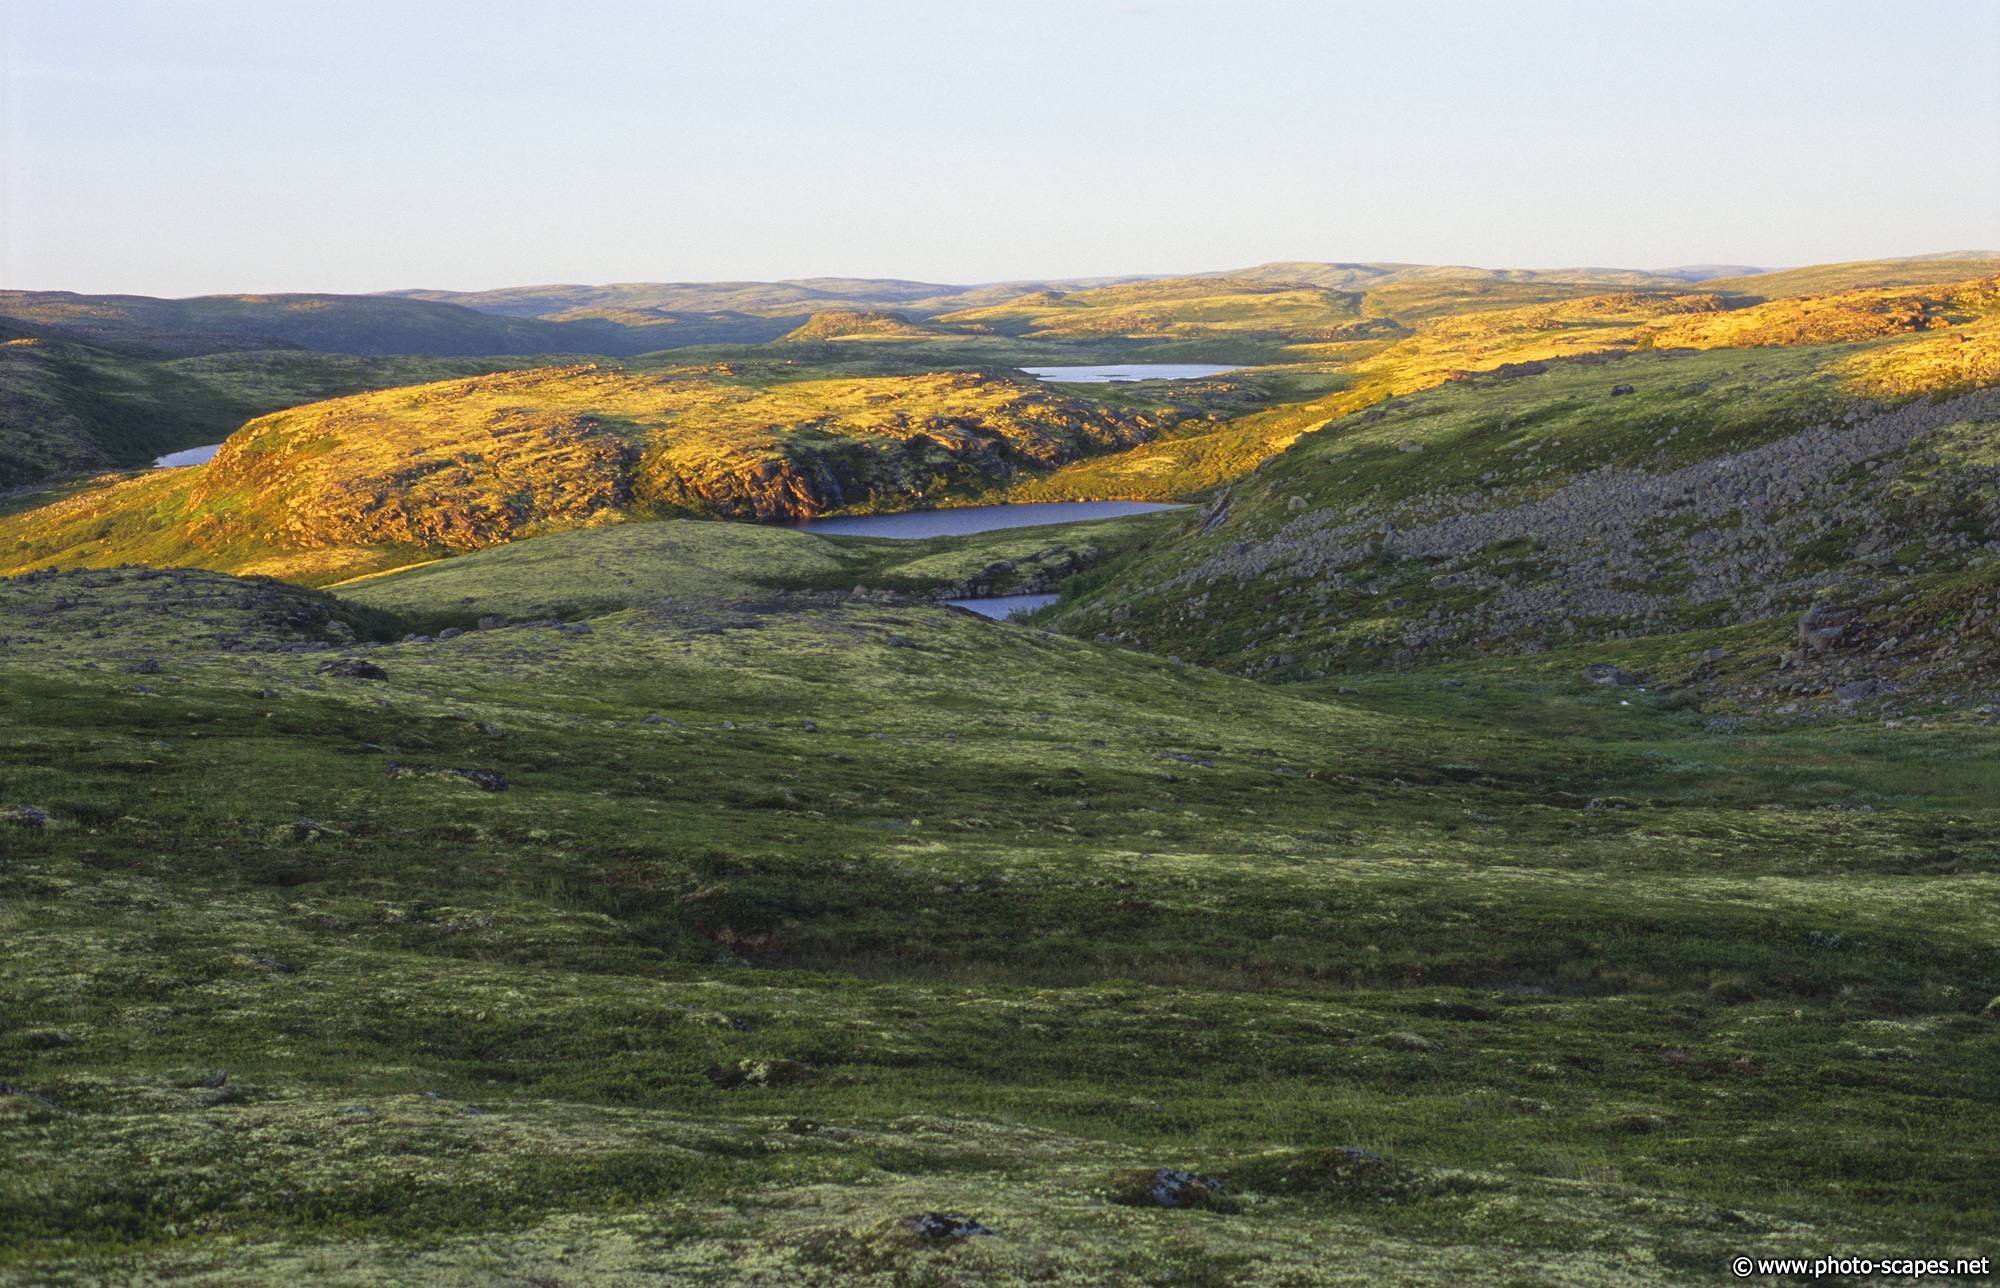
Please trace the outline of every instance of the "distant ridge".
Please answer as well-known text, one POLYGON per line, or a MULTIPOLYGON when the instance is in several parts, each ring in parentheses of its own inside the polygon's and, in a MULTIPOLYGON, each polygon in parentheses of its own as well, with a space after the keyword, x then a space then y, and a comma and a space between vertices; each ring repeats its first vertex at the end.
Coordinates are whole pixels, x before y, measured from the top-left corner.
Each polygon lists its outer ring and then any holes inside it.
POLYGON ((178 357, 258 350, 294 350, 361 355, 463 356, 580 353, 632 354, 658 345, 638 342, 622 327, 595 318, 574 323, 499 316, 443 302, 382 296, 309 293, 217 295, 174 300, 135 295, 83 295, 70 291, 0 291, 0 315, 50 338, 80 342, 144 357, 178 357))
POLYGON ((636 282, 601 284, 552 284, 473 291, 418 289, 385 292, 385 296, 449 303, 499 315, 536 318, 613 316, 622 311, 664 311, 680 313, 724 313, 803 320, 814 313, 836 309, 899 310, 923 316, 991 303, 1042 290, 1083 290, 1145 279, 1131 275, 1051 280, 1030 280, 964 285, 909 280, 829 277, 767 281, 732 280, 707 282, 636 282))
POLYGON ((1674 278, 1691 283, 1726 277, 1737 277, 1761 274, 1771 270, 1758 266, 1734 264, 1697 264, 1678 266, 1654 270, 1657 275, 1674 278))

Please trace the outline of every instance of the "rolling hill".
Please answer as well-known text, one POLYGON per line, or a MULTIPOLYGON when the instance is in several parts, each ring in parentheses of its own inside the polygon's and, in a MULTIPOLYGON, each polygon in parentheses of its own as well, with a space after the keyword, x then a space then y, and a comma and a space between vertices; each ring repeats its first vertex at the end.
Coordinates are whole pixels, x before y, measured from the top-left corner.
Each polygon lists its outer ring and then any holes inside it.
POLYGON ((830 310, 815 314, 779 339, 786 343, 807 343, 848 340, 936 339, 949 333, 938 328, 920 325, 901 313, 875 310, 830 310))
POLYGON ((0 520, 0 552, 14 571, 54 563, 155 562, 277 574, 314 584, 564 527, 677 514, 768 520, 922 505, 1055 467, 1078 456, 1132 446, 1155 432, 1161 420, 1064 395, 1032 381, 968 373, 781 382, 758 388, 713 368, 640 373, 597 365, 512 372, 314 403, 254 420, 230 437, 208 465, 113 482, 0 520))
POLYGON ((548 285, 465 292, 426 290, 391 292, 398 296, 451 303, 501 315, 538 318, 616 314, 622 310, 733 314, 801 319, 817 312, 836 310, 897 310, 920 316, 1045 290, 1084 289, 1137 279, 1113 277, 1064 281, 995 283, 967 286, 902 280, 823 277, 769 282, 742 281, 548 285))
POLYGON ((1856 395, 1902 396, 1964 389, 1991 382, 2000 363, 2000 278, 1987 277, 1925 286, 1863 289, 1775 299, 1710 292, 1623 292, 1577 296, 1520 307, 1471 309, 1422 320, 1404 337, 1370 344, 1286 345, 1293 360, 1313 358, 1331 374, 1332 390, 1245 412, 1221 425, 1199 423, 1118 456, 1081 462, 1017 486, 1018 499, 1044 500, 1103 495, 1184 499, 1247 473, 1297 439, 1388 399, 1479 376, 1533 374, 1556 362, 1602 363, 1657 349, 1745 348, 1871 340, 1885 343, 1850 355, 1829 355, 1839 368, 1826 376, 1856 395))
POLYGON ((674 519, 573 530, 492 547, 335 584, 342 600, 470 627, 482 617, 532 618, 594 616, 666 600, 697 602, 787 591, 844 592, 864 586, 870 598, 910 596, 928 600, 1040 592, 1159 531, 1164 513, 919 540, 824 536, 790 528, 674 519))
MULTIPOLYGON (((1977 705, 2000 677, 2000 649, 1991 642, 2000 600, 2000 479, 1993 447, 2000 435, 2000 329, 1991 317, 1975 326, 1864 344, 1632 352, 1613 361, 1574 359, 1455 381, 1331 421, 1217 496, 1206 511, 1065 606, 1059 625, 1251 674, 1306 681, 1485 657, 1588 656, 1770 711, 1950 699, 1977 705)), ((1863 320, 1921 327, 1922 315, 1869 310, 1863 320)), ((1742 317, 1692 313, 1696 326, 1742 317)))

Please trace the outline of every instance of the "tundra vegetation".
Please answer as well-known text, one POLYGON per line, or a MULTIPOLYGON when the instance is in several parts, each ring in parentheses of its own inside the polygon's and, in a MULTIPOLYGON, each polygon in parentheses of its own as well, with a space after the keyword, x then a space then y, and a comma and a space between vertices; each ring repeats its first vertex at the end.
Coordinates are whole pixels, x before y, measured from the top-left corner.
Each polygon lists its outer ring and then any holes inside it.
MULTIPOLYGON (((1203 278, 958 290, 898 282, 545 289, 411 302, 508 320, 737 313, 773 324, 758 340, 575 361, 360 356, 265 348, 188 358, 93 347, 101 379, 232 381, 245 420, 209 466, 92 478, 43 469, 1 520, 0 747, 0 1276, 32 1281, 992 1283, 1653 1282, 1715 1280, 1733 1255, 1987 1256, 2000 1221, 2000 736, 2000 428, 1996 264, 1932 259, 1725 279, 1286 264, 1203 278), (739 520, 1080 495, 1179 498, 1184 511, 922 541, 839 538, 739 520), (1009 368, 1056 351, 1086 362, 1165 354, 1255 365, 1203 382, 1047 387, 1009 368), (1033 618, 998 624, 940 605, 949 596, 1051 589, 1061 598, 1033 618)), ((49 442, 95 434, 31 416, 5 422, 49 442)), ((129 465, 152 420, 90 460, 129 465)))

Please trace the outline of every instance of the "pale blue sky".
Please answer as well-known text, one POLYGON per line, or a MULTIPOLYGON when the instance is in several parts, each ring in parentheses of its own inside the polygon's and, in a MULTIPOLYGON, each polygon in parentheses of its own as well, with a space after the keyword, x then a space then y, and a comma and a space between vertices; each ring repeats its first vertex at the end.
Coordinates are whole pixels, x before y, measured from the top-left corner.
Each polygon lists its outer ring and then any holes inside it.
POLYGON ((877 275, 950 281, 1216 269, 1275 259, 1397 260, 1515 266, 1803 263, 2000 244, 2000 3, 1990 0, 1357 3, 1155 0, 756 4, 568 3, 0 0, 0 286, 152 293, 486 287, 543 282, 877 275))

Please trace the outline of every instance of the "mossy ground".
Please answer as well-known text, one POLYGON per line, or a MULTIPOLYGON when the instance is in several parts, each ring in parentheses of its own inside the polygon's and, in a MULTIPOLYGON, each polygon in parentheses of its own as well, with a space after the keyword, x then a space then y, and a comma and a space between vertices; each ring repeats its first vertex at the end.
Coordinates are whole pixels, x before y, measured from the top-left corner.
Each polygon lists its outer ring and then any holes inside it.
POLYGON ((855 587, 930 597, 955 593, 1004 594, 1037 587, 1142 544, 1166 528, 1170 511, 1046 527, 1017 528, 922 541, 821 535, 794 529, 677 519, 567 532, 367 577, 336 586, 343 598, 412 615, 428 623, 468 625, 481 616, 569 617, 610 611, 660 599, 703 601, 780 590, 844 591, 855 587))
POLYGON ((1351 698, 1273 687, 935 608, 810 602, 637 604, 574 631, 527 625, 366 651, 388 680, 339 679, 276 645, 395 633, 395 625, 304 592, 213 577, 93 573, 0 584, 0 802, 46 809, 49 823, 5 832, 0 1265, 20 1278, 245 1280, 1222 1283, 1494 1279, 1586 1283, 1713 1278, 1736 1252, 1985 1252, 1999 1198, 1990 1167, 2000 965, 1992 731, 1953 723, 1892 740, 1874 728, 1718 736, 1669 699, 1619 700, 1559 673, 1514 676, 1502 695, 1380 686, 1351 698), (1236 1213, 1135 1208, 1114 1201, 1125 1176, 1182 1167, 1228 1182, 1236 1213), (897 1220, 927 1210, 968 1215, 997 1233, 936 1246, 892 1236, 897 1220), (384 773, 388 762, 499 771, 510 789, 384 773))
MULTIPOLYGON (((904 544, 682 521, 588 528, 438 561, 424 542, 333 548, 288 573, 319 582, 413 564, 324 593, 201 572, 116 569, 0 580, 0 1277, 47 1281, 970 1283, 1658 1282, 1715 1280, 1733 1255, 1991 1255, 2000 1202, 1989 1142, 2000 1134, 2000 732, 1965 700, 1886 720, 1830 704, 1810 723, 1754 718, 1711 681, 1751 683, 1799 645, 1791 614, 1670 624, 1394 658, 1395 640, 1418 614, 1477 607, 1467 588, 1394 551, 1339 585, 1226 565, 1314 513, 1367 517, 1482 488, 1534 498, 1582 477, 1686 467, 1884 402, 1991 383, 1991 328, 1955 289, 1749 312, 1644 279, 1614 299, 1596 282, 1347 266, 1272 266, 1235 280, 1082 290, 894 334, 645 360, 590 376, 623 398, 696 361, 758 401, 870 416, 869 383, 971 364, 1180 356, 1270 364, 1220 381, 1088 391, 1093 415, 1160 418, 1154 442, 1008 483, 1016 494, 1185 496, 1232 480, 1226 505, 1095 525, 904 544), (885 596, 1066 575, 1053 633, 885 596), (1133 1202, 1162 1167, 1218 1179, 1228 1202, 1173 1210, 1133 1202), (1876 336, 1841 345, 1642 353, 1655 330, 1699 343, 1876 336), (919 1214, 969 1218, 992 1235, 913 1234, 919 1214), (1589 662, 1646 673, 1645 684, 1590 684, 1589 662), (529 621, 433 639, 489 615, 529 621)), ((1996 588, 1980 480, 1994 467, 1990 424, 1968 418, 1899 457, 1878 509, 1937 538, 1861 552, 1898 629, 1957 632, 1986 622, 1996 588)), ((116 507, 62 502, 90 562, 176 560, 157 519, 179 485, 160 475, 121 484, 116 507)), ((1858 264, 1712 286, 1731 305, 1919 280, 1858 264)), ((1497 541, 1473 573, 1549 576, 1534 541, 1497 541)), ((1858 536, 1834 522, 1798 552, 1805 567, 1843 567, 1858 536)), ((234 568, 272 555, 251 524, 211 549, 234 568)), ((1973 677, 1985 644, 1956 637, 1921 650, 1973 677)), ((445 397, 437 410, 478 419, 496 406, 445 397)))

